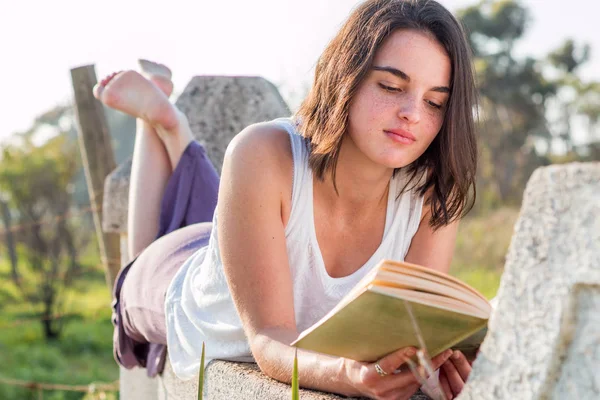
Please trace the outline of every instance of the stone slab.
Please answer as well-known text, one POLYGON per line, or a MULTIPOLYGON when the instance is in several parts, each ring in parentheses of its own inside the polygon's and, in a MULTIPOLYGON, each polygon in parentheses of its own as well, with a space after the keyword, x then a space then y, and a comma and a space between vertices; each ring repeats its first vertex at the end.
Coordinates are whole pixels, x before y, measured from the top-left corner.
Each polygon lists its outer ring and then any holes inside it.
POLYGON ((275 86, 266 79, 259 77, 198 76, 193 78, 179 97, 175 104, 187 117, 194 136, 205 148, 209 157, 220 175, 225 149, 233 137, 247 126, 257 122, 267 121, 280 117, 290 116, 291 112, 275 86))
MULTIPOLYGON (((205 147, 208 155, 220 174, 224 155, 228 144, 235 135, 249 125, 291 115, 290 110, 274 85, 262 77, 210 76, 199 76, 193 78, 176 101, 176 105, 187 117, 195 139, 205 147)), ((103 226, 104 232, 126 233, 127 227, 128 194, 131 169, 131 158, 106 177, 104 189, 103 226)))
POLYGON ((600 163, 574 163, 547 167, 536 170, 527 185, 520 216, 516 225, 498 295, 497 307, 490 320, 489 330, 466 386, 459 399, 600 399, 600 380, 597 370, 600 365, 600 198, 600 163))

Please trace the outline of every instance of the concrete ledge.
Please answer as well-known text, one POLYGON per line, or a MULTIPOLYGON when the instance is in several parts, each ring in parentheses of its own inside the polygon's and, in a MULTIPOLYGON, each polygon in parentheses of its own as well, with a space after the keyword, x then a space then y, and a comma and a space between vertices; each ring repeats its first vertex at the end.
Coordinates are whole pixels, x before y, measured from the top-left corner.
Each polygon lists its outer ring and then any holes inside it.
MULTIPOLYGON (((274 380, 261 373, 257 365, 252 363, 237 363, 215 360, 206 367, 204 395, 207 400, 245 400, 254 399, 287 400, 291 399, 291 386, 274 380)), ((162 387, 159 391, 159 400, 171 400, 175 399, 188 400, 197 400, 198 378, 187 381, 181 381, 175 376, 168 361, 161 379, 162 387)), ((300 389, 300 396, 301 400, 327 400, 352 399, 343 396, 304 389, 300 389)), ((411 400, 427 400, 431 398, 420 392, 411 397, 411 400)))

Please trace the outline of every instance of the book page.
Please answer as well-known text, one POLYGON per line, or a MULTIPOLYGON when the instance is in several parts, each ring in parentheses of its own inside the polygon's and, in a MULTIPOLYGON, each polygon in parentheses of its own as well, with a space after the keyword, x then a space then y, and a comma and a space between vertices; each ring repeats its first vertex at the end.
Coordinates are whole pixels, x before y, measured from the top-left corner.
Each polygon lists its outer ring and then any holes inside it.
POLYGON ((392 287, 415 290, 433 293, 439 296, 444 296, 460 300, 466 303, 476 307, 486 313, 490 312, 491 308, 488 302, 484 301, 473 293, 465 290, 461 287, 452 283, 449 285, 445 282, 441 283, 440 280, 431 280, 418 275, 398 273, 383 268, 379 270, 373 282, 378 285, 392 287))
POLYGON ((366 289, 369 291, 401 299, 457 313, 461 313, 467 315, 482 319, 489 319, 490 313, 480 309, 468 303, 462 301, 436 294, 416 291, 408 289, 404 289, 386 286, 381 286, 377 284, 373 284, 366 289))
POLYGON ((417 275, 427 279, 438 281, 450 285, 454 284, 471 292, 489 304, 488 300, 477 290, 464 282, 452 276, 433 269, 409 263, 389 260, 382 260, 382 262, 376 267, 380 269, 387 269, 397 273, 417 275))

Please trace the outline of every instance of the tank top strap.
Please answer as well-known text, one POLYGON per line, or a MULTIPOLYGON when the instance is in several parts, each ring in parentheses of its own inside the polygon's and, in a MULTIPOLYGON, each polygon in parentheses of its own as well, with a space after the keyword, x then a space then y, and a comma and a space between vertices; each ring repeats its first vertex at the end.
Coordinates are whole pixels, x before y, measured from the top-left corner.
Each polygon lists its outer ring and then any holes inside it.
POLYGON ((298 131, 299 122, 293 118, 280 118, 273 121, 273 122, 288 132, 290 139, 291 147, 293 158, 293 172, 292 199, 290 217, 286 226, 285 233, 287 237, 298 224, 302 225, 303 216, 309 211, 312 203, 312 198, 308 199, 310 191, 307 190, 306 184, 312 184, 312 174, 308 164, 309 153, 310 154, 307 140, 298 131))

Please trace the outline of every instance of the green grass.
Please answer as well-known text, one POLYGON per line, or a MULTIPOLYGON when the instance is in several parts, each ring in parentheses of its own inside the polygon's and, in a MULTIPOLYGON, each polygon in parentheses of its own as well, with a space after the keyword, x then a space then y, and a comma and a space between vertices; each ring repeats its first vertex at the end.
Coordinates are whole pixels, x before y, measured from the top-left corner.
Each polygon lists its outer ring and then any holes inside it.
POLYGON ((455 252, 450 272, 478 290, 489 299, 495 296, 499 285, 507 252, 513 232, 515 223, 518 216, 518 210, 503 208, 481 216, 469 217, 460 222, 455 252))
MULTIPOLYGON (((112 331, 110 303, 110 292, 106 286, 101 268, 97 268, 97 262, 92 255, 86 262, 84 276, 75 287, 65 292, 66 320, 61 337, 57 340, 50 342, 44 341, 41 323, 35 317, 40 310, 23 301, 8 276, 9 268, 4 258, 0 263, 0 351, 2 358, 0 365, 0 377, 34 382, 73 385, 87 385, 92 382, 109 383, 118 379, 119 370, 112 356, 112 331)), ((39 392, 0 383, 0 400, 17 400, 39 399, 39 392)), ((61 391, 43 391, 43 400, 59 400, 92 399, 100 397, 82 393, 61 391)), ((110 394, 107 399, 116 398, 116 394, 110 394)))
POLYGON ((501 276, 501 272, 497 271, 482 269, 474 269, 470 270, 463 270, 453 274, 476 289, 488 299, 492 299, 496 295, 500 282, 501 276))

